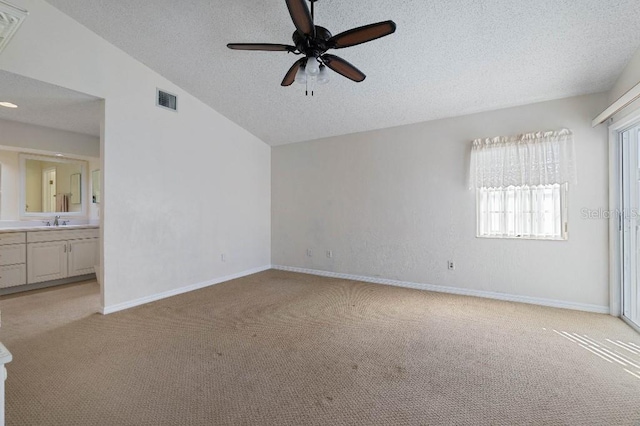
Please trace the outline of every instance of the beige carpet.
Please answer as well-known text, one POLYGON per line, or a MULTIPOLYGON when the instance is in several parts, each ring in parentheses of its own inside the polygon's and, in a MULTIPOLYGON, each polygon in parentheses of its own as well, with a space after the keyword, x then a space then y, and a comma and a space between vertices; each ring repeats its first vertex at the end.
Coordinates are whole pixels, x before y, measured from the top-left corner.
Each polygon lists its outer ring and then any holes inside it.
POLYGON ((99 303, 97 283, 77 285, 2 298, 0 340, 14 353, 14 361, 8 365, 7 420, 9 425, 521 425, 640 425, 640 336, 619 320, 608 316, 273 271, 269 271, 107 316, 95 314, 99 303))

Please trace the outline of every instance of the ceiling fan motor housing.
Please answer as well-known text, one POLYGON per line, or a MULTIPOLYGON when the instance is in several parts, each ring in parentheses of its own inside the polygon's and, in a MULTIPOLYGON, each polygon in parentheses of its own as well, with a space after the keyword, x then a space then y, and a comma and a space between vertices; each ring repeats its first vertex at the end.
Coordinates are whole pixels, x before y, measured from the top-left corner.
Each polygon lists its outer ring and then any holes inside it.
POLYGON ((292 38, 295 45, 299 51, 304 53, 308 57, 318 57, 328 50, 330 47, 328 43, 332 36, 331 32, 326 28, 319 26, 315 26, 315 36, 311 37, 304 35, 297 31, 294 32, 292 38))

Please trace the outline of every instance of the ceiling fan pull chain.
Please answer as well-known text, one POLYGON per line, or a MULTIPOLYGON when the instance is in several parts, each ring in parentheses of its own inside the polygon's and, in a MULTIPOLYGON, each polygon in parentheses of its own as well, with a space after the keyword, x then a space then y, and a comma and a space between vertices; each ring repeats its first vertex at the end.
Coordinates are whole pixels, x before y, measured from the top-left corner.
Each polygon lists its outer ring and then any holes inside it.
POLYGON ((314 96, 316 77, 314 76, 307 76, 306 80, 305 81, 305 96, 309 96, 309 92, 310 92, 312 97, 314 96))

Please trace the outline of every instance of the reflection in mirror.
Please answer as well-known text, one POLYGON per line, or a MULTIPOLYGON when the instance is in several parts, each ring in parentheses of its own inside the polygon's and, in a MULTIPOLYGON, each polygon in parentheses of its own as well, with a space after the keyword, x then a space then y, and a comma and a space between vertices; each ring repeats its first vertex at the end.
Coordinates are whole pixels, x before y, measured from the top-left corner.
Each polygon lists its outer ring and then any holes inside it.
POLYGON ((100 170, 94 170, 93 169, 91 178, 92 182, 92 202, 96 204, 100 204, 100 170))
POLYGON ((22 175, 23 179, 22 194, 25 206, 24 215, 36 215, 40 213, 69 213, 73 215, 81 215, 84 211, 84 205, 82 199, 82 181, 85 169, 85 161, 30 155, 22 155, 22 175))
POLYGON ((81 173, 75 173, 70 175, 70 198, 71 204, 76 205, 81 204, 81 173))

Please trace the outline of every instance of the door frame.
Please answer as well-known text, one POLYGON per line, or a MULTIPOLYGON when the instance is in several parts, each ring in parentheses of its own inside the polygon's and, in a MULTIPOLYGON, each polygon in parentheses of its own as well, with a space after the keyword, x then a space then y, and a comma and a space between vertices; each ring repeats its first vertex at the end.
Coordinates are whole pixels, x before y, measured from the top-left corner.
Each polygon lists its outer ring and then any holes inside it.
POLYGON ((55 167, 48 167, 42 170, 42 176, 43 188, 42 195, 43 201, 42 212, 49 212, 52 201, 54 205, 52 212, 56 212, 57 202, 57 171, 55 167), (50 180, 51 182, 50 176, 52 172, 54 177, 53 181, 54 189, 54 193, 52 194, 50 193, 51 187, 50 180))
POLYGON ((611 120, 609 126, 609 205, 610 216, 609 223, 609 300, 610 314, 614 316, 619 317, 640 333, 640 327, 625 318, 622 309, 623 275, 623 264, 622 247, 623 243, 622 232, 622 189, 622 148, 620 142, 620 134, 626 130, 640 124, 640 109, 639 109, 616 121, 611 120))

